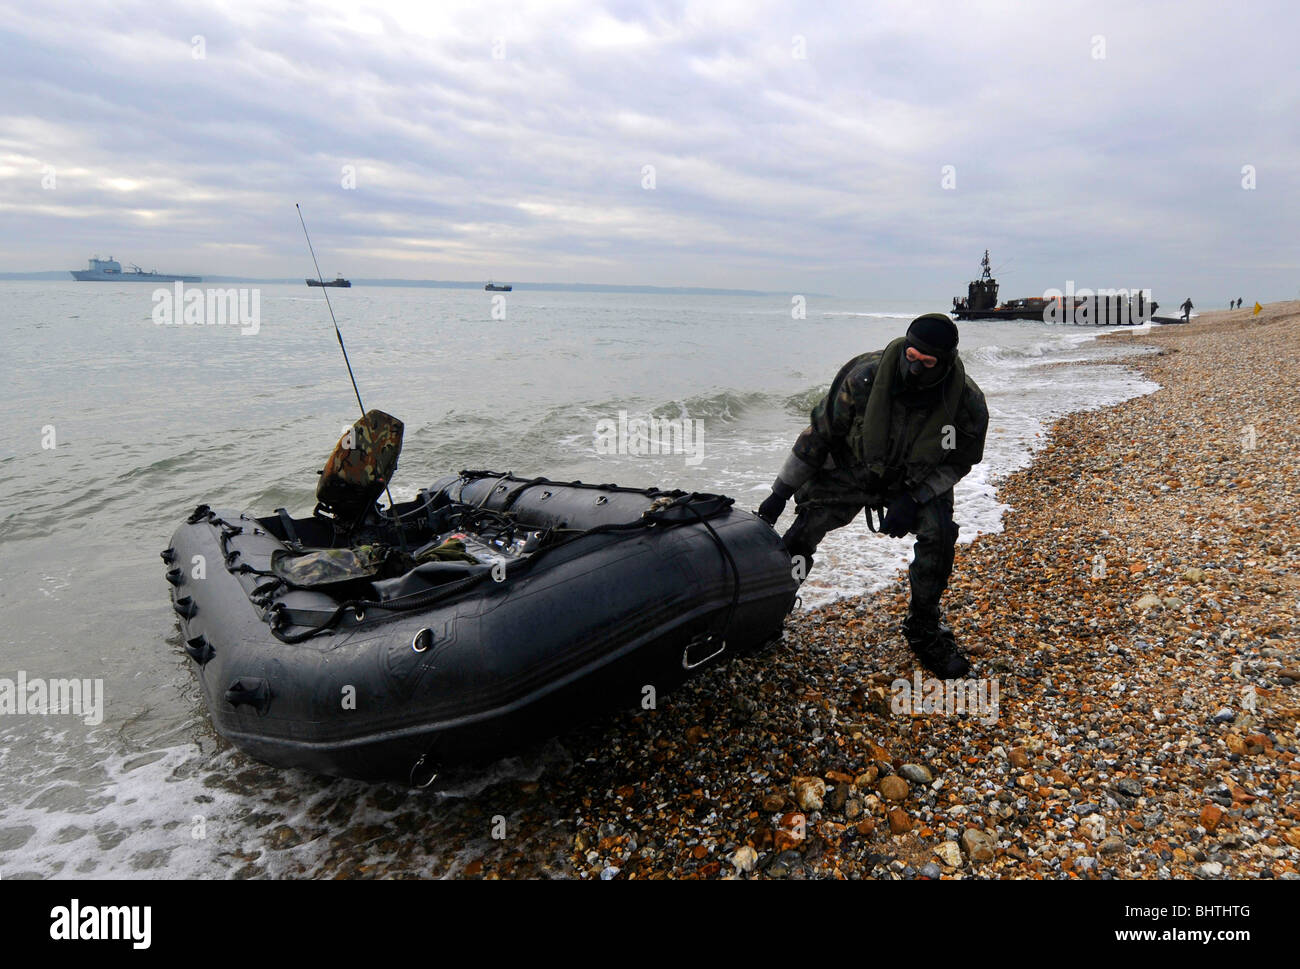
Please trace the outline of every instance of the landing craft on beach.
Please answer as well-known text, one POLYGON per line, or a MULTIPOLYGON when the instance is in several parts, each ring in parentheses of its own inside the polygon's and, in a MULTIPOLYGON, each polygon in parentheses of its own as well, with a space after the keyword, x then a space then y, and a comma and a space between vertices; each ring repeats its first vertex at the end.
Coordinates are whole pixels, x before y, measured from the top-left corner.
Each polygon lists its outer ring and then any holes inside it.
POLYGON ((1068 282, 1065 292, 1054 289, 1047 290, 1042 297, 1029 297, 1014 299, 998 304, 999 283, 992 275, 989 253, 987 249, 981 261, 982 275, 968 284, 968 295, 964 298, 954 297, 952 315, 959 320, 1018 320, 1085 325, 1139 325, 1147 321, 1159 306, 1151 300, 1149 290, 1075 290, 1072 282, 1068 282))

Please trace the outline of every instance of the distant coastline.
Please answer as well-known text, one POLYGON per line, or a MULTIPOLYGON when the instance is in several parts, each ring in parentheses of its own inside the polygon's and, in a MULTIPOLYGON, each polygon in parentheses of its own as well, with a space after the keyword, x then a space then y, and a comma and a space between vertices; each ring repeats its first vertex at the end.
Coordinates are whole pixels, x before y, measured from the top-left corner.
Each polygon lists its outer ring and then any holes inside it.
MULTIPOLYGON (((670 287, 639 285, 517 282, 512 284, 515 290, 626 293, 646 293, 673 295, 790 296, 789 292, 699 287, 670 287)), ((421 280, 386 278, 379 279, 352 278, 354 286, 376 286, 463 289, 482 289, 483 281, 421 280)), ((260 278, 240 276, 204 275, 204 284, 231 283, 272 285, 277 284, 302 285, 302 278, 260 278)), ((19 273, 0 273, 0 281, 68 281, 67 270, 19 273)), ((801 295, 828 299, 830 294, 808 292, 801 295)))

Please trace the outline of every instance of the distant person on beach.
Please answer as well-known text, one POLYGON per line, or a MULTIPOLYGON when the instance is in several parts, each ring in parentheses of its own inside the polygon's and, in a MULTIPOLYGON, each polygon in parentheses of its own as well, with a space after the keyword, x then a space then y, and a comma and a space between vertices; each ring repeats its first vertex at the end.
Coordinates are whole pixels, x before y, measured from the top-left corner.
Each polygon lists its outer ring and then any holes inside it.
POLYGON ((796 519, 783 538, 788 551, 810 570, 815 550, 829 531, 848 525, 865 506, 869 528, 896 538, 915 533, 914 558, 909 570, 911 604, 902 630, 913 652, 926 668, 945 679, 964 676, 970 668, 949 627, 941 622, 940 602, 953 568, 958 527, 953 518, 953 486, 982 460, 989 413, 981 390, 966 374, 957 352, 958 328, 947 315, 928 313, 913 320, 906 333, 882 349, 860 355, 842 366, 826 395, 812 410, 810 424, 801 434, 757 514, 773 526, 792 496, 796 504, 796 519))
POLYGON ((1183 312, 1183 319, 1185 323, 1190 319, 1190 313, 1193 308, 1193 304, 1189 297, 1181 306, 1180 308, 1183 312))
POLYGON ((1243 301, 1241 298, 1238 298, 1236 302, 1237 304, 1237 308, 1241 308, 1243 301))

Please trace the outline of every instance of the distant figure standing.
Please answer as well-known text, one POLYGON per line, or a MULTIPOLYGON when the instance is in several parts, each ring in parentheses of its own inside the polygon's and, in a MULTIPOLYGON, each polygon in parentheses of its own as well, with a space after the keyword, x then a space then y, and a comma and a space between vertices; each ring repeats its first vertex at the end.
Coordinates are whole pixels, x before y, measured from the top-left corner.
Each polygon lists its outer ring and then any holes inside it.
POLYGON ((1189 297, 1181 306, 1180 308, 1183 312, 1183 318, 1184 322, 1188 322, 1190 317, 1190 313, 1193 308, 1193 304, 1189 297))
POLYGON ((1237 306, 1237 308, 1241 308, 1243 303, 1243 302, 1242 298, 1238 298, 1236 302, 1237 306))

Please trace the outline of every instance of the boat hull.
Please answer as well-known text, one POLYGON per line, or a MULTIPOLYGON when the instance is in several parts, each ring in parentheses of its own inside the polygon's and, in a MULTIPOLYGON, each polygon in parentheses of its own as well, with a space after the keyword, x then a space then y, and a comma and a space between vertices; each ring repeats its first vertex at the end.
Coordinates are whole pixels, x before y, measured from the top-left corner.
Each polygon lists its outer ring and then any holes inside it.
MULTIPOLYGON (((951 314, 955 319, 965 321, 983 321, 1020 320, 1053 323, 1050 318, 1050 310, 1029 308, 1025 309, 998 309, 984 310, 953 310, 951 314)), ((1142 318, 1136 310, 1132 310, 1124 320, 1118 317, 1114 321, 1107 315, 1102 315, 1090 324, 1099 326, 1118 325, 1140 325, 1148 321, 1152 317, 1142 318)))
MULTIPOLYGON (((286 547, 271 518, 201 509, 175 533, 165 558, 186 650, 195 664, 211 718, 218 732, 253 756, 268 763, 333 775, 421 784, 440 767, 491 760, 613 710, 643 708, 706 670, 779 639, 797 590, 788 553, 773 530, 750 512, 727 507, 701 523, 630 527, 656 496, 545 482, 520 488, 517 479, 489 476, 471 481, 452 475, 429 490, 486 508, 506 506, 521 520, 576 529, 605 528, 557 546, 527 568, 479 582, 472 591, 415 611, 349 615, 333 629, 291 644, 276 636, 249 594, 264 577, 230 570, 246 564, 265 573, 273 552, 286 547), (211 563, 205 578, 192 578, 190 562, 211 563)), ((295 615, 324 615, 335 602, 322 592, 296 590, 283 598, 295 615)))
POLYGON ((1044 322, 1044 312, 1040 310, 1011 310, 990 309, 986 310, 954 310, 951 314, 956 320, 1036 320, 1040 322, 1044 322))

